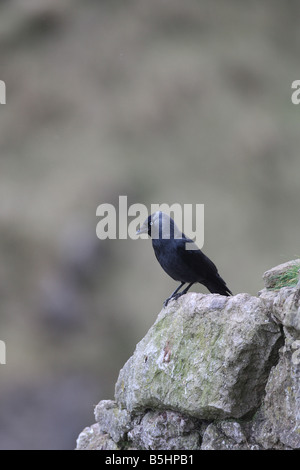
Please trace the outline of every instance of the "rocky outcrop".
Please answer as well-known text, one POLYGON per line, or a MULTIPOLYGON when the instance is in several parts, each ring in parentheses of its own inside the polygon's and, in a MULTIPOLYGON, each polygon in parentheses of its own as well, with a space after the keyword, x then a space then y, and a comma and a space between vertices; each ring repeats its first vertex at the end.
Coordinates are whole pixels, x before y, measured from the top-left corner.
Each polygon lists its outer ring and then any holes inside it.
POLYGON ((195 418, 209 420, 229 417, 240 418, 256 410, 260 402, 271 366, 277 353, 281 335, 279 326, 268 318, 260 299, 246 294, 240 294, 230 298, 214 294, 209 295, 190 293, 162 310, 153 326, 137 346, 133 355, 121 370, 116 386, 116 401, 122 407, 135 414, 146 409, 165 410, 174 410, 195 418))
POLYGON ((77 449, 149 449, 153 450, 238 449, 300 449, 300 318, 299 285, 274 290, 274 276, 290 268, 288 264, 274 269, 264 275, 266 287, 257 297, 247 294, 225 297, 215 294, 202 294, 190 293, 173 302, 161 311, 154 324, 137 346, 134 353, 120 372, 115 391, 115 401, 108 400, 100 401, 95 410, 96 424, 84 430, 77 440, 77 449))

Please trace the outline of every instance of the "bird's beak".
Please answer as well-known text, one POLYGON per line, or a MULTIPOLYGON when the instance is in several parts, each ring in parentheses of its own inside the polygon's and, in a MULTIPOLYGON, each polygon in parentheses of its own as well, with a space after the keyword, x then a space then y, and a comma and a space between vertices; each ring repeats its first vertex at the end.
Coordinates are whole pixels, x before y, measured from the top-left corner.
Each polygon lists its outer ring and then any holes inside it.
POLYGON ((148 233, 148 227, 144 224, 139 228, 141 229, 137 230, 136 235, 139 235, 144 233, 148 233))

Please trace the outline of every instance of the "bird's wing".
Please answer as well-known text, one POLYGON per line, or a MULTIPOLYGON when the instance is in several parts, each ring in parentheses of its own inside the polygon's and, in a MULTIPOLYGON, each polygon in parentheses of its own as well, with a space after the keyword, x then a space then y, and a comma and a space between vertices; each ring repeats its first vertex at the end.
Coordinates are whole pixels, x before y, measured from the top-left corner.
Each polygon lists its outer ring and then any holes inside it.
POLYGON ((218 272, 216 267, 214 263, 200 250, 193 240, 186 237, 176 241, 178 242, 176 244, 177 246, 178 254, 180 253, 183 258, 189 266, 193 270, 200 273, 205 273, 207 277, 207 275, 214 275, 218 272))
POLYGON ((218 293, 225 296, 232 295, 232 293, 224 281, 219 274, 216 266, 197 246, 193 241, 185 237, 177 244, 178 254, 180 253, 181 257, 184 261, 189 270, 193 272, 199 282, 205 285, 211 293, 218 293), (188 249, 189 244, 195 249, 192 250, 188 249))

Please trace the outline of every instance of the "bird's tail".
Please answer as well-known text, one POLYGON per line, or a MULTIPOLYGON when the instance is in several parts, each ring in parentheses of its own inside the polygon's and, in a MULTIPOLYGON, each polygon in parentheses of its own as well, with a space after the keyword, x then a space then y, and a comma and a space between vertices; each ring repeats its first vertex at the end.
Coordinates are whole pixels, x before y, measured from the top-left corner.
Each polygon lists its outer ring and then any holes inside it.
POLYGON ((234 295, 233 294, 227 286, 224 280, 218 275, 214 278, 214 279, 203 282, 203 283, 211 293, 217 293, 221 295, 228 296, 234 295))

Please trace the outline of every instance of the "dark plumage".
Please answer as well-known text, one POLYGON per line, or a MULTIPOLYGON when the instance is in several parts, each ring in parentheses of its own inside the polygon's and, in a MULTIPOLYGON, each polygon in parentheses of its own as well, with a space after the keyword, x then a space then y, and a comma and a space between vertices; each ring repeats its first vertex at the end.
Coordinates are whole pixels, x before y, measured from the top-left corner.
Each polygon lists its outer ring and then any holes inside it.
POLYGON ((175 280, 181 283, 177 289, 164 301, 165 307, 171 299, 176 299, 187 292, 194 283, 198 282, 202 284, 212 293, 216 293, 226 296, 233 295, 222 278, 221 278, 215 265, 197 246, 194 242, 182 233, 171 218, 162 212, 158 211, 148 217, 137 233, 147 233, 152 239, 152 243, 155 255, 160 264, 167 274, 175 280), (188 286, 183 291, 178 292, 187 282, 188 286), (189 249, 189 243, 191 248, 189 249))

